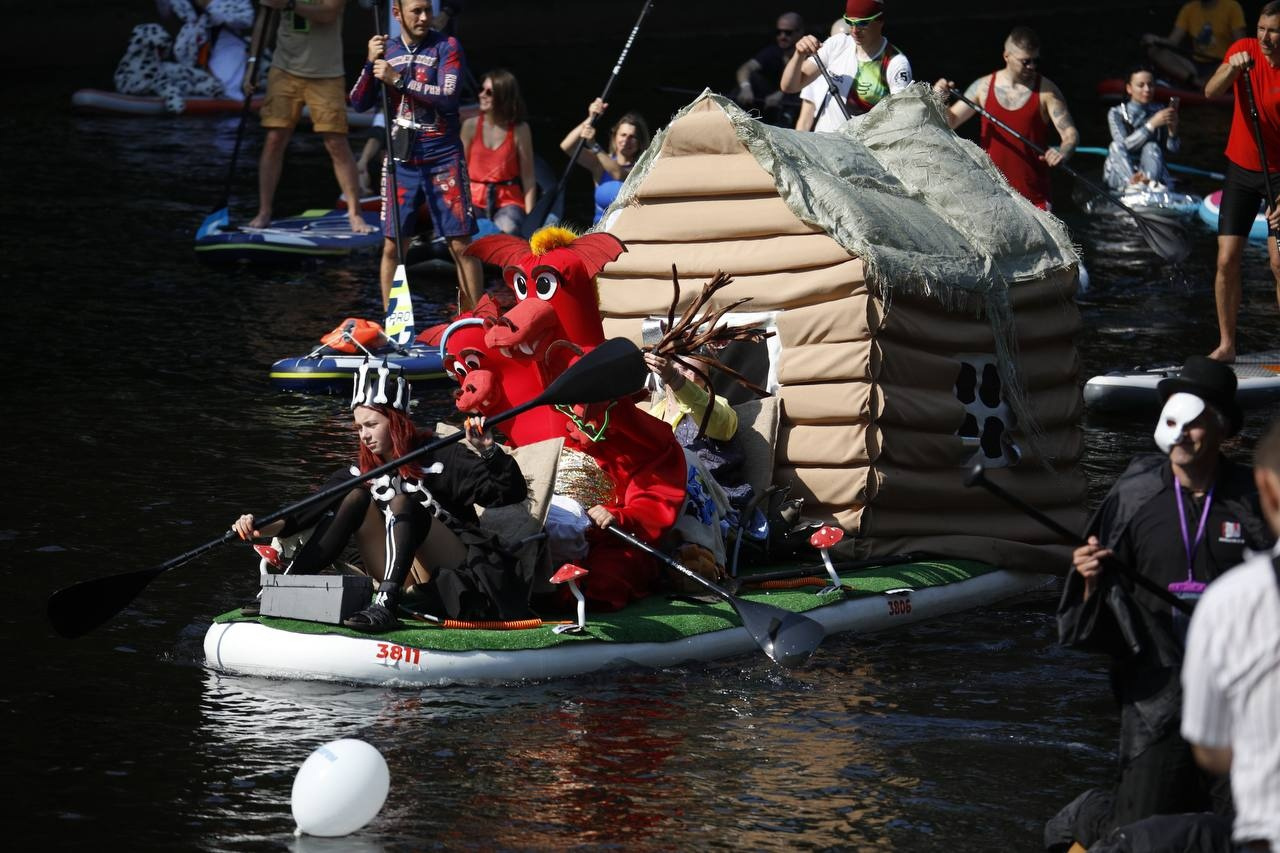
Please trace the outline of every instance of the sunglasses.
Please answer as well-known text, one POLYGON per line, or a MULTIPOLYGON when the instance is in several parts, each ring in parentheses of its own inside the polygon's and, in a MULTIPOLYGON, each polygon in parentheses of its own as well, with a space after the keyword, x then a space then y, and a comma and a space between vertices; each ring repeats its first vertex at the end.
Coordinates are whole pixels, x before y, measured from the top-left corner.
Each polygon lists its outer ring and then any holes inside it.
POLYGON ((776 35, 789 36, 793 36, 797 32, 793 29, 788 29, 780 28, 776 30, 776 35))
POLYGON ((491 86, 487 86, 479 90, 479 94, 486 95, 492 95, 494 90, 491 86))
POLYGON ((883 11, 874 15, 863 18, 851 18, 845 15, 844 21, 852 27, 857 28, 864 28, 881 19, 883 11))

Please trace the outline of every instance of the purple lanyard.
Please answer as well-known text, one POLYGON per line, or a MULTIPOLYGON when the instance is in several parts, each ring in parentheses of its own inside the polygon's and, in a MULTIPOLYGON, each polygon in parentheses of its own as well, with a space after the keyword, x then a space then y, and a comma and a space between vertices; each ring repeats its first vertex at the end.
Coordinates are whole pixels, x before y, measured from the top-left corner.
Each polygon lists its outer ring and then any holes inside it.
POLYGON ((1175 474, 1174 480, 1175 486, 1175 495, 1179 512, 1179 518, 1187 565, 1187 582, 1194 581, 1193 574, 1194 556, 1203 538, 1216 484, 1209 489, 1206 495, 1194 542, 1188 539, 1188 528, 1182 496, 1182 487, 1175 474))

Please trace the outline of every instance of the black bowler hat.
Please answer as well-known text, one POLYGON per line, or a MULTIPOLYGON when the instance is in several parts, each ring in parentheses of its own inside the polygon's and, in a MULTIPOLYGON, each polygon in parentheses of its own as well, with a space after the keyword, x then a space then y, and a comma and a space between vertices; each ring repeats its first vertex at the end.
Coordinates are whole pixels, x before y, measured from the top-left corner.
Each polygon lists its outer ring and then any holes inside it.
POLYGON ((1231 367, 1221 362, 1202 356, 1189 356, 1179 375, 1163 379, 1158 384, 1157 388, 1163 403, 1174 393, 1187 393, 1198 397, 1216 408, 1228 421, 1228 437, 1238 434, 1243 422, 1243 413, 1236 401, 1237 378, 1231 367))

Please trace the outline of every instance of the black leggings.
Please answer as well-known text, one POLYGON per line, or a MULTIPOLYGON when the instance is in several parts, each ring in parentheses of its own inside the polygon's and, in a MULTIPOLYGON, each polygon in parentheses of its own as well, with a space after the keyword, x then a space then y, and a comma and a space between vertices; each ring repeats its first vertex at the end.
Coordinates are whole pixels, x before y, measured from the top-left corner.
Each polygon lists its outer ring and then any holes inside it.
MULTIPOLYGON (((334 561, 366 519, 372 496, 367 488, 355 487, 319 518, 313 533, 294 560, 289 569, 291 574, 316 574, 334 561)), ((430 531, 433 516, 421 505, 402 494, 396 494, 388 503, 378 505, 384 519, 386 560, 380 576, 374 573, 373 567, 365 567, 370 575, 381 582, 401 586, 408 574, 417 550, 430 531)))

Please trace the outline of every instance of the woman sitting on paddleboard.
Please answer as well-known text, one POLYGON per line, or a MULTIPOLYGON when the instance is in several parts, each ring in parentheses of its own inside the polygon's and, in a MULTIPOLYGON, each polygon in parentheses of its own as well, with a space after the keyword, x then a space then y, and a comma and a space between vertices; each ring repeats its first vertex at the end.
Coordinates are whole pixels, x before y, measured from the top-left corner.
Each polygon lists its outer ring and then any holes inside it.
POLYGON ((1131 184, 1151 182, 1167 187, 1171 183, 1165 160, 1165 152, 1177 152, 1180 148, 1177 107, 1173 104, 1165 105, 1154 103, 1155 77, 1150 68, 1140 66, 1130 70, 1125 87, 1130 99, 1109 109, 1107 118, 1112 140, 1104 167, 1104 180, 1111 189, 1122 191, 1131 184))
POLYGON ((650 136, 647 125, 639 113, 629 112, 622 116, 610 131, 609 146, 607 151, 595 141, 596 129, 592 122, 607 109, 608 104, 597 97, 589 107, 587 119, 568 133, 561 143, 561 149, 567 154, 572 154, 580 137, 587 143, 579 153, 576 162, 590 172, 596 184, 594 222, 598 222, 615 198, 639 156, 648 147, 650 136))
POLYGON ((494 69, 484 76, 478 96, 479 115, 464 121, 460 131, 466 158, 473 207, 478 215, 490 219, 501 232, 518 235, 526 213, 532 211, 537 195, 534 158, 530 129, 524 119, 525 108, 516 78, 506 69, 494 69))
MULTIPOLYGON (((480 418, 467 420, 467 440, 479 455, 454 444, 439 449, 374 480, 364 482, 309 515, 283 519, 256 530, 253 514, 242 515, 231 527, 243 539, 289 535, 312 526, 316 528, 288 568, 291 574, 316 574, 331 563, 355 534, 369 571, 380 581, 373 605, 344 621, 346 627, 369 632, 389 631, 400 624, 395 610, 407 581, 412 581, 415 598, 428 613, 449 618, 514 620, 532 616, 527 604, 530 579, 517 576, 515 557, 502 549, 494 535, 479 528, 475 505, 490 507, 523 502, 527 486, 515 459, 501 451, 480 418)), ((335 474, 329 485, 337 484, 402 456, 434 437, 430 432, 417 430, 407 415, 410 387, 398 371, 366 363, 355 376, 352 412, 359 439, 358 463, 335 474)))

